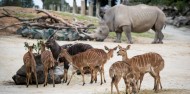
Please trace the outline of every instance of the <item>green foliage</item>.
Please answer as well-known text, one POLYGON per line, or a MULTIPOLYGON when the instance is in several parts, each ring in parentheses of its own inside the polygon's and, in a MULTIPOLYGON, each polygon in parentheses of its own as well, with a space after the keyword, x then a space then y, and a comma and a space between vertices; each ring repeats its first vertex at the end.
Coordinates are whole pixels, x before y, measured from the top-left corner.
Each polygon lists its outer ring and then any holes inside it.
POLYGON ((55 5, 56 6, 61 4, 61 0, 44 0, 43 4, 45 5, 43 6, 47 9, 51 9, 48 7, 51 5, 55 5))
POLYGON ((190 1, 186 0, 130 0, 130 3, 134 4, 139 3, 147 4, 156 5, 160 5, 173 6, 178 7, 176 8, 180 11, 178 12, 183 12, 181 11, 185 10, 185 8, 190 6, 190 4, 187 3, 190 1))
POLYGON ((181 12, 186 8, 183 6, 187 6, 186 2, 185 1, 185 0, 180 1, 182 0, 180 0, 176 2, 175 5, 180 12, 181 12))
POLYGON ((0 6, 18 6, 23 7, 30 8, 34 6, 33 0, 0 0, 0 6))

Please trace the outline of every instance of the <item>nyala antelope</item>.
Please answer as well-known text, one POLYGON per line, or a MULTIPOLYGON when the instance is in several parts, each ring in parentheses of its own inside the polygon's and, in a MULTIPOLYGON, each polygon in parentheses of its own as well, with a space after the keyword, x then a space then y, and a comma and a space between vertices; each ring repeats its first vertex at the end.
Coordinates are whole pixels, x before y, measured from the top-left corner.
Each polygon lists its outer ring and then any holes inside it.
POLYGON ((122 48, 122 47, 118 45, 119 49, 119 52, 118 50, 117 54, 122 56, 122 60, 125 61, 130 64, 130 65, 132 69, 133 70, 137 72, 135 73, 139 73, 140 77, 138 78, 138 82, 140 79, 140 85, 138 87, 140 91, 141 84, 145 73, 150 73, 150 74, 154 79, 154 88, 152 88, 156 91, 154 92, 158 92, 159 90, 159 84, 161 89, 162 89, 162 87, 160 79, 160 72, 164 67, 164 61, 162 57, 157 53, 152 52, 143 54, 142 55, 138 55, 131 58, 128 58, 127 51, 128 50, 130 49, 130 45, 129 44, 126 48, 122 48))
MULTIPOLYGON (((95 70, 96 67, 100 68, 101 64, 102 64, 103 60, 100 55, 93 51, 88 50, 84 52, 78 53, 80 54, 72 55, 72 56, 68 53, 66 49, 61 49, 61 51, 59 55, 59 59, 61 57, 65 57, 66 60, 72 65, 74 70, 73 71, 70 80, 69 78, 69 82, 67 84, 68 86, 73 76, 76 72, 78 70, 80 70, 83 80, 83 87, 85 83, 84 78, 84 73, 83 68, 86 67, 90 67, 91 70, 95 70)), ((101 79, 101 84, 103 83, 102 80, 102 72, 101 74, 102 70, 101 72, 99 68, 101 79)), ((94 73, 91 73, 91 77, 94 78, 92 74, 94 73)))
POLYGON ((132 71, 130 66, 127 62, 123 61, 118 61, 114 63, 113 63, 110 68, 109 70, 109 74, 112 80, 111 83, 111 94, 113 93, 113 85, 115 85, 116 89, 118 94, 120 94, 118 87, 118 84, 121 78, 123 78, 124 81, 126 86, 126 94, 137 93, 138 90, 136 89, 138 89, 136 84, 136 80, 137 81, 133 72, 132 71), (131 91, 131 87, 132 85, 132 89, 131 91))
MULTIPOLYGON (((115 47, 111 49, 106 46, 104 46, 105 48, 105 50, 109 51, 107 53, 102 49, 93 48, 95 49, 89 49, 89 50, 94 52, 98 54, 100 55, 98 56, 101 56, 100 60, 101 58, 103 62, 100 62, 102 66, 100 67, 102 68, 100 68, 103 74, 104 82, 106 82, 104 72, 104 65, 106 64, 107 60, 108 60, 113 57, 113 54, 116 49, 117 51, 117 47, 115 47)), ((91 77, 91 82, 92 84, 94 80, 96 83, 97 79, 97 70, 96 70, 93 75, 96 75, 94 77, 96 78, 92 79, 91 77)))
POLYGON ((44 77, 45 79, 44 84, 44 88, 47 84, 48 72, 49 69, 51 72, 51 74, 53 82, 53 87, 55 87, 54 71, 52 70, 54 70, 55 62, 54 58, 51 51, 45 49, 45 43, 42 41, 40 41, 41 55, 41 61, 44 67, 44 77))
POLYGON ((26 82, 27 86, 26 84, 27 88, 29 86, 29 82, 33 83, 32 82, 32 77, 31 76, 33 72, 35 77, 37 89, 38 87, 38 83, 36 69, 36 62, 34 58, 33 53, 32 54, 35 45, 34 44, 31 46, 27 45, 29 44, 25 42, 25 47, 29 48, 28 49, 28 52, 25 53, 23 57, 23 61, 26 69, 26 82))

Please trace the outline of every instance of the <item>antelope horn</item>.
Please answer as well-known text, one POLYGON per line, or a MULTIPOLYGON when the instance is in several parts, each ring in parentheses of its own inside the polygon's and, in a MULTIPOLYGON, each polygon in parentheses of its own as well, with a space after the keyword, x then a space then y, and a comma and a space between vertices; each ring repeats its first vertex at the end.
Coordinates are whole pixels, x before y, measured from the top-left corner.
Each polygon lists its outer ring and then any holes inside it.
POLYGON ((54 34, 59 30, 56 30, 53 34, 49 36, 48 40, 54 36, 54 34))

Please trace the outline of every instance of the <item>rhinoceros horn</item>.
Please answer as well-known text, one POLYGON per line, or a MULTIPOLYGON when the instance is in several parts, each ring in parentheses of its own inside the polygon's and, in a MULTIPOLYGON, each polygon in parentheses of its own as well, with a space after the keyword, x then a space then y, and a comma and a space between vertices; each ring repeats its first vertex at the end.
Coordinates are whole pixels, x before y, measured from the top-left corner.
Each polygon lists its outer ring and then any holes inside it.
POLYGON ((96 38, 94 32, 93 34, 89 34, 84 32, 80 32, 87 36, 91 38, 91 39, 95 39, 96 38))

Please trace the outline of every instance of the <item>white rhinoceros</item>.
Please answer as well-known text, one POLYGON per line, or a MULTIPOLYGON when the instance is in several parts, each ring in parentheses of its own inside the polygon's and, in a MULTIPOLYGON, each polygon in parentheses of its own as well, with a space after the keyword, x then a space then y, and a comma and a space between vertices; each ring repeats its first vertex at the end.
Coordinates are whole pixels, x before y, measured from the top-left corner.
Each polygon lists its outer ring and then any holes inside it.
POLYGON ((116 33, 117 38, 116 38, 115 42, 121 42, 121 36, 122 32, 125 32, 126 35, 129 43, 133 43, 132 40, 131 36, 131 32, 141 33, 144 32, 148 31, 149 29, 153 29, 155 32, 155 37, 153 42, 151 43, 163 43, 162 41, 164 37, 163 33, 161 31, 165 25, 166 19, 166 17, 162 10, 155 6, 151 6, 142 4, 133 6, 126 6, 121 4, 113 7, 109 8, 104 12, 103 19, 101 19, 100 24, 100 25, 95 31, 95 33, 89 34, 85 33, 85 35, 86 35, 97 40, 98 41, 102 41, 108 36, 109 32, 115 31, 116 33))

